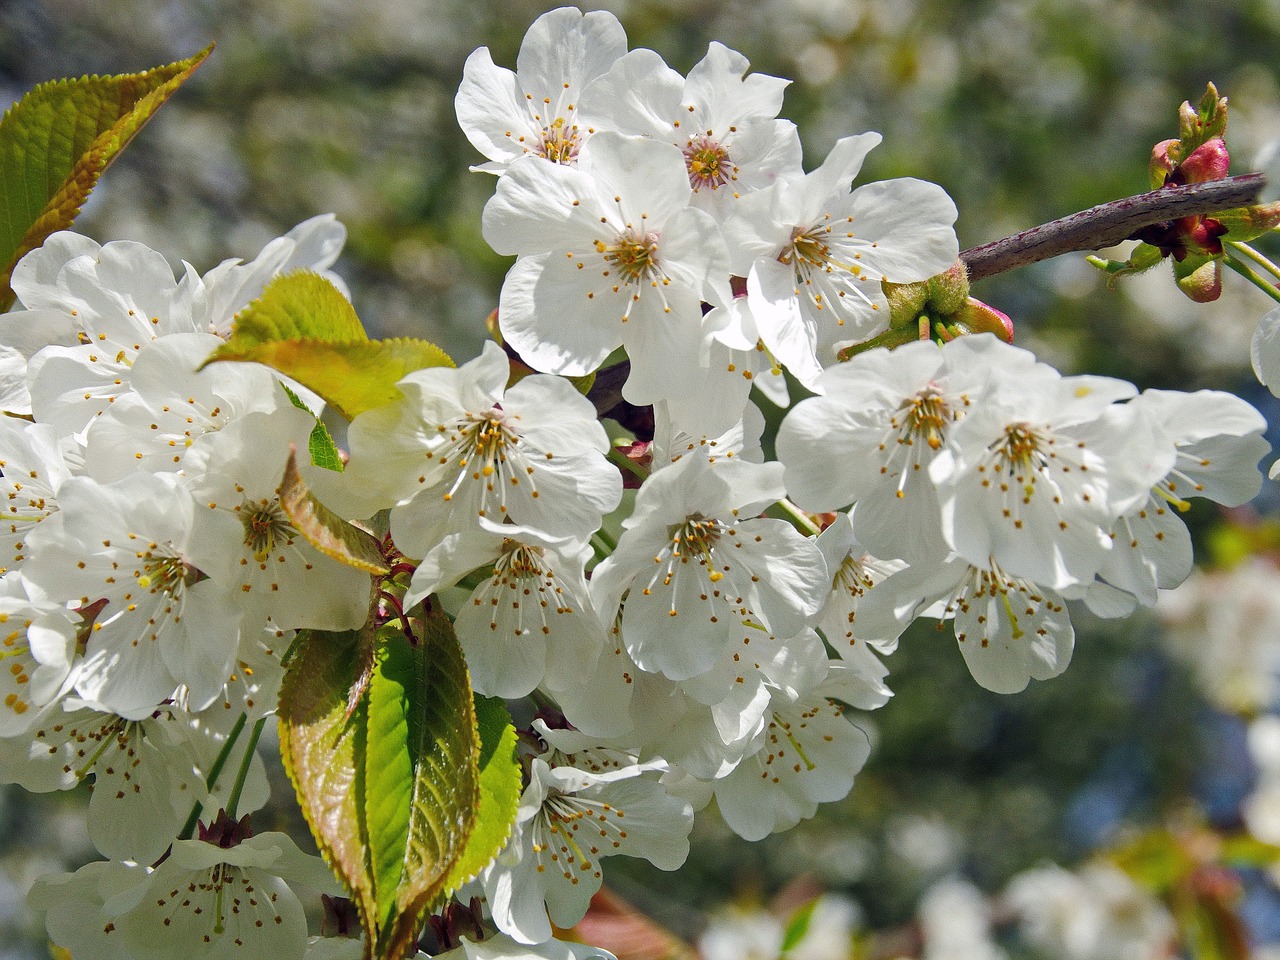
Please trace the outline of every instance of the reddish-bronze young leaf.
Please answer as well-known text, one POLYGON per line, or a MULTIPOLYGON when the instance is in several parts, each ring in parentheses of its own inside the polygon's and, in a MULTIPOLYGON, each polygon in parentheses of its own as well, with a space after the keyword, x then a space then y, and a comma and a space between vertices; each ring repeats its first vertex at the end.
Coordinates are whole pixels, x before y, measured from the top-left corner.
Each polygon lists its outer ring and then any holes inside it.
POLYGON ((291 450, 280 488, 280 505, 293 525, 306 540, 326 555, 371 574, 382 576, 389 572, 390 568, 383 555, 378 540, 371 534, 351 524, 326 507, 311 494, 297 468, 296 451, 291 450))

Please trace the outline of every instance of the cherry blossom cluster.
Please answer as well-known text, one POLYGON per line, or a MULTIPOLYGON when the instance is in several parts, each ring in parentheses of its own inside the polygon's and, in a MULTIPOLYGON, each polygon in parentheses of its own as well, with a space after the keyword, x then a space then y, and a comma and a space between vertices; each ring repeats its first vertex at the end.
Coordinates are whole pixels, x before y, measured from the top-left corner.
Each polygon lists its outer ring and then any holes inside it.
MULTIPOLYGON (((502 342, 461 366, 420 369, 398 382, 398 398, 351 421, 346 470, 308 472, 310 491, 344 518, 386 530, 412 570, 404 606, 435 596, 453 619, 476 693, 540 705, 523 745, 524 789, 508 845, 469 885, 498 935, 451 939, 449 956, 596 956, 551 938, 583 917, 609 855, 639 856, 668 871, 685 861, 694 812, 713 800, 730 828, 751 841, 791 827, 848 793, 872 746, 869 732, 849 717, 889 701, 882 660, 914 619, 952 620, 963 657, 980 685, 1007 693, 1065 670, 1074 642, 1066 601, 1115 617, 1152 602, 1191 571, 1190 537, 1178 516, 1193 496, 1239 505, 1259 490, 1264 420, 1229 394, 1144 392, 1113 378, 1065 375, 989 334, 849 352, 891 328, 891 290, 945 274, 956 261, 955 207, 940 187, 911 178, 851 186, 878 134, 845 137, 808 173, 794 125, 778 118, 786 80, 749 73, 744 57, 718 44, 683 78, 649 50, 631 50, 614 16, 559 8, 532 24, 512 73, 478 49, 468 61, 456 105, 461 126, 498 178, 482 227, 495 251, 517 256, 498 297, 502 342), (653 409, 653 435, 623 434, 572 381, 626 360, 625 403, 653 409), (783 369, 811 395, 790 407, 768 462, 751 390, 790 406, 783 369), (513 377, 512 353, 535 373, 513 377)), ((140 245, 57 234, 17 265, 12 282, 23 308, 0 317, 0 448, 9 519, 0 531, 0 617, 13 626, 0 655, 0 777, 35 790, 65 789, 92 775, 91 839, 107 860, 35 888, 52 937, 80 957, 170 958, 231 941, 247 956, 358 956, 357 942, 308 939, 293 883, 337 895, 330 873, 279 833, 254 834, 240 818, 267 799, 252 741, 223 745, 276 707, 284 652, 298 630, 357 630, 370 616, 370 576, 311 547, 278 502, 290 449, 306 450, 321 399, 256 364, 203 364, 273 276, 334 265, 344 230, 321 216, 268 245, 256 259, 175 275, 163 256, 140 245)))

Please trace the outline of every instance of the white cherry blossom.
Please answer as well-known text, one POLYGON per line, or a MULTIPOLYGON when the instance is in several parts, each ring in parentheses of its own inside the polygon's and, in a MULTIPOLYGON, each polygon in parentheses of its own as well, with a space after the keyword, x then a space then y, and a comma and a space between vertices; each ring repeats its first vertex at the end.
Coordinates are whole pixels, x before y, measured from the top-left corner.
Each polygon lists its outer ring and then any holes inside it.
POLYGON ((716 781, 714 789, 718 807, 727 824, 746 840, 758 840, 774 832, 785 830, 816 814, 817 804, 842 799, 850 792, 855 776, 870 755, 871 743, 867 733, 844 717, 844 708, 832 697, 858 706, 877 707, 888 699, 872 689, 882 686, 876 679, 869 688, 854 666, 834 661, 826 679, 811 692, 798 698, 776 697, 770 707, 770 715, 758 749, 744 759, 729 775, 716 781))
POLYGON ((878 133, 840 139, 821 167, 799 178, 784 178, 738 202, 726 227, 732 272, 747 278, 747 298, 755 329, 737 334, 743 340, 756 333, 770 353, 806 386, 813 387, 822 369, 834 364, 840 346, 865 340, 887 328, 890 314, 881 281, 900 283, 924 280, 949 268, 959 252, 954 230, 955 206, 939 186, 914 179, 882 181, 849 190, 866 154, 881 141, 878 133))
POLYGON ((1031 679, 1044 680, 1061 674, 1069 664, 1074 645, 1074 633, 1062 596, 1026 579, 1010 575, 992 561, 980 568, 954 555, 941 563, 912 565, 879 582, 860 599, 857 626, 882 641, 876 645, 883 650, 916 618, 953 619, 957 642, 974 679, 984 688, 1000 693, 1016 693, 1025 688, 1031 679))
POLYGON ((591 404, 563 378, 531 375, 507 390, 508 360, 500 347, 488 342, 481 356, 457 369, 435 368, 413 372, 397 384, 405 399, 360 414, 349 430, 352 457, 346 472, 328 479, 343 489, 332 501, 319 481, 315 489, 327 504, 346 496, 349 515, 366 517, 381 507, 392 506, 392 532, 398 547, 408 555, 422 557, 451 532, 473 528, 480 516, 499 522, 506 517, 555 537, 588 537, 621 499, 621 478, 604 457, 609 442, 591 404))
MULTIPOLYGON (((150 340, 156 333, 189 328, 191 288, 187 283, 178 284, 164 256, 140 244, 122 241, 101 245, 86 237, 62 230, 49 236, 43 245, 27 254, 13 270, 12 286, 24 308, 0 316, 0 344, 4 345, 3 364, 4 392, 0 399, 6 412, 28 415, 32 412, 27 363, 44 348, 55 347, 77 354, 74 348, 106 340, 109 335, 131 327, 135 332, 131 339, 150 340), (155 330, 145 330, 143 317, 156 320, 155 330)), ((98 349, 91 352, 105 364, 98 349)))
POLYGON ((471 169, 501 174, 513 161, 529 155, 561 164, 573 164, 591 131, 577 119, 577 103, 585 88, 626 52, 627 41, 624 29, 613 14, 603 11, 585 13, 567 6, 542 14, 527 30, 518 55, 516 72, 495 66, 488 47, 477 48, 467 59, 455 104, 459 124, 475 148, 490 160, 471 169))
POLYGON ((936 559, 950 552, 942 532, 937 489, 928 471, 958 420, 985 394, 984 384, 997 362, 1011 375, 1028 375, 1036 362, 1029 352, 1014 349, 1000 350, 995 337, 962 337, 942 348, 928 341, 908 344, 893 350, 872 349, 822 373, 814 385, 819 394, 795 405, 784 420, 777 438, 778 457, 785 465, 788 494, 803 508, 814 511, 838 510, 856 501, 861 507, 854 515, 854 533, 869 552, 885 558, 936 559))
POLYGON ((853 525, 849 515, 842 513, 821 533, 816 542, 826 561, 831 578, 831 589, 817 625, 839 657, 860 663, 866 671, 886 671, 870 650, 870 646, 891 646, 896 637, 882 638, 865 635, 856 619, 857 609, 861 598, 883 580, 906 567, 906 563, 899 560, 880 560, 866 553, 853 534, 853 525))
POLYGON ((651 475, 638 492, 634 513, 624 521, 624 531, 613 554, 594 569, 592 588, 598 608, 607 619, 622 605, 622 638, 632 659, 645 670, 661 672, 673 680, 684 680, 709 670, 747 622, 757 622, 778 636, 794 636, 808 625, 820 610, 829 583, 824 560, 815 546, 784 521, 757 517, 758 512, 781 496, 781 466, 737 460, 713 465, 703 458, 686 458, 651 475))
POLYGON ((198 785, 185 755, 191 745, 180 729, 182 722, 171 708, 162 708, 137 721, 91 709, 75 698, 40 711, 36 725, 25 735, 0 740, 0 778, 35 792, 70 789, 91 775, 95 785, 89 799, 88 830, 95 847, 106 856, 150 863, 161 855, 179 831, 192 806, 203 795, 203 785, 198 785))
POLYGON ((662 870, 675 870, 688 857, 688 834, 694 818, 689 803, 670 797, 658 781, 642 775, 650 768, 638 764, 594 774, 566 766, 552 767, 536 756, 531 762, 530 779, 519 804, 514 833, 503 853, 480 875, 498 929, 523 943, 541 943, 552 937, 551 923, 567 929, 583 917, 591 899, 602 883, 601 858, 619 854, 645 858, 662 870))
POLYGON ((256 364, 217 363, 197 372, 198 366, 223 342, 211 334, 191 333, 170 335, 142 347, 132 365, 129 391, 123 394, 86 430, 85 447, 86 470, 96 479, 108 483, 138 472, 181 472, 202 474, 209 460, 191 462, 187 457, 199 437, 217 431, 238 417, 254 412, 273 412, 290 404, 269 370, 256 364))
POLYGON ((1151 489, 1173 467, 1173 450, 1137 405, 1115 403, 1137 394, 1133 385, 1106 377, 1047 377, 1002 375, 999 386, 949 431, 945 448, 933 459, 928 473, 938 487, 943 531, 952 549, 971 563, 984 568, 990 558, 1006 572, 1055 590, 1090 581, 1106 559, 1113 521, 1146 499, 1151 489))
POLYGON ((609 129, 672 143, 681 149, 694 195, 693 203, 721 218, 735 199, 771 184, 781 176, 798 176, 802 173, 800 141, 794 124, 777 118, 787 80, 760 74, 747 75, 747 58, 717 42, 710 43, 706 56, 690 70, 687 80, 668 67, 655 52, 638 48, 618 60, 581 98, 580 115, 598 129, 609 129))
POLYGON ((70 476, 80 458, 79 446, 67 438, 59 438, 50 427, 10 417, 0 417, 0 493, 4 494, 0 513, 0 574, 19 568, 29 553, 27 539, 30 532, 57 509, 57 489, 70 476))
POLYGON ((474 943, 464 936, 457 947, 435 955, 437 960, 617 960, 612 954, 605 950, 585 944, 568 942, 552 939, 536 944, 523 944, 500 933, 474 943))
POLYGON ((189 487, 197 505, 187 555, 224 595, 226 604, 240 611, 246 631, 256 630, 269 618, 276 627, 348 630, 360 627, 368 617, 371 587, 370 575, 322 553, 300 534, 280 504, 280 488, 290 448, 305 449, 315 417, 283 401, 275 412, 251 412, 196 441, 189 458, 203 465, 189 487))
POLYGON ((1212 390, 1193 393, 1148 390, 1130 402, 1143 410, 1176 451, 1174 464, 1169 474, 1156 483, 1146 500, 1117 519, 1112 534, 1113 545, 1098 573, 1098 583, 1088 586, 1083 597, 1093 611, 1102 616, 1127 616, 1137 604, 1152 606, 1157 602, 1157 590, 1177 587, 1190 573, 1194 564, 1191 537, 1179 515, 1190 508, 1189 498, 1204 497, 1234 508, 1257 495, 1262 479, 1256 463, 1270 448, 1262 435, 1267 423, 1255 409, 1236 396, 1212 390))
POLYGON ((87 960, 127 957, 131 960, 166 960, 179 955, 211 960, 270 957, 280 960, 303 960, 308 932, 302 906, 289 881, 325 892, 338 892, 329 869, 319 858, 304 855, 284 833, 262 833, 228 846, 202 840, 176 841, 170 856, 154 869, 123 863, 93 863, 74 874, 42 878, 29 896, 31 905, 44 913, 51 938, 87 960))
POLYGON ((74 680, 73 669, 75 654, 76 630, 72 614, 63 607, 29 592, 27 583, 16 573, 0 578, 0 737, 10 737, 26 733, 37 720, 42 708, 52 703, 65 693, 74 680))
POLYGON ((521 255, 504 280, 499 306, 499 322, 506 341, 535 369, 570 376, 592 373, 618 346, 625 346, 632 367, 622 395, 633 404, 648 404, 664 398, 699 405, 713 402, 702 366, 702 301, 723 302, 729 299, 728 266, 719 229, 708 213, 689 207, 691 191, 680 150, 669 144, 602 131, 584 146, 576 168, 542 163, 517 163, 502 177, 484 212, 484 236, 496 252, 521 255))
POLYGON ((481 517, 478 529, 452 534, 430 551, 416 569, 404 600, 406 607, 453 583, 475 569, 492 563, 492 570, 463 601, 454 624, 476 690, 482 694, 512 699, 522 697, 544 683, 552 689, 568 684, 576 674, 593 669, 604 642, 605 631, 592 606, 583 570, 593 550, 582 541, 549 537, 532 529, 511 524, 498 524, 481 517))
POLYGON ((51 596, 64 597, 80 611, 93 611, 93 620, 75 682, 76 692, 93 706, 134 719, 144 717, 183 684, 197 709, 210 703, 225 684, 235 657, 242 609, 237 602, 189 562, 195 505, 173 475, 140 475, 106 486, 86 477, 71 477, 60 488, 60 510, 38 526, 30 536, 32 555, 22 568, 33 584, 51 596))

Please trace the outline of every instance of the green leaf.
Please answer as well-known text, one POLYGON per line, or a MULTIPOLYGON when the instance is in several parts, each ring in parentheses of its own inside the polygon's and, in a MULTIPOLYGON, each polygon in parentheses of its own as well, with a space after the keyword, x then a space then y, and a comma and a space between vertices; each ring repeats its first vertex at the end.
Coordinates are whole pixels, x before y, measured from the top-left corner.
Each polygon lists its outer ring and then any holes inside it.
POLYGON ((298 470, 295 451, 290 451, 280 488, 280 505, 292 524, 305 539, 323 553, 346 564, 374 575, 384 575, 391 571, 377 538, 345 520, 329 509, 311 494, 298 470))
MULTIPOLYGON (((443 893, 446 880, 462 855, 474 825, 480 798, 478 779, 479 739, 467 667, 452 625, 442 612, 428 613, 417 648, 412 648, 413 681, 407 692, 410 700, 408 750, 412 759, 414 773, 403 875, 395 892, 393 916, 384 929, 376 957, 397 960, 416 949, 416 937, 425 909, 443 893)), ((384 751, 369 757, 370 768, 386 756, 384 751)), ((380 907, 389 891, 378 891, 380 907)))
MULTIPOLYGON (((308 438, 308 450, 312 464, 335 472, 341 472, 345 469, 340 453, 328 429, 320 419, 316 417, 316 423, 308 438)), ((315 415, 297 393, 282 383, 283 388, 294 406, 310 414, 315 415)))
POLYGON ((375 925, 380 929, 385 927, 395 906, 395 893, 401 882, 408 842, 414 773, 413 755, 410 743, 416 736, 410 716, 413 686, 415 682, 414 657, 400 630, 384 628, 378 635, 374 669, 369 683, 367 715, 366 772, 364 779, 364 814, 367 825, 372 875, 378 912, 375 925))
POLYGON ((36 87, 9 109, 0 122, 0 278, 0 311, 9 308, 15 297, 8 283, 16 263, 55 231, 69 228, 104 170, 156 112, 212 51, 212 44, 195 56, 141 73, 104 77, 97 76, 53 81, 36 87))
POLYGON ((504 702, 500 699, 475 697, 475 709, 480 740, 479 765, 479 783, 480 797, 475 826, 463 854, 455 865, 445 885, 446 892, 452 892, 475 877, 497 854, 505 844, 512 830, 522 790, 521 769, 516 755, 517 735, 504 702))
POLYGON ((479 738, 468 673, 453 627, 441 612, 427 612, 415 647, 395 628, 355 633, 308 633, 285 677, 279 708, 282 756, 319 849, 346 885, 362 916, 366 960, 398 960, 413 953, 425 910, 440 897, 468 843, 480 801, 479 738), (373 644, 374 668, 365 694, 348 716, 347 701, 367 644, 373 644))
POLYGON ((319 394, 349 421, 363 411, 390 403, 402 396, 394 384, 413 370, 454 364, 445 352, 427 341, 408 338, 373 341, 367 337, 349 301, 327 279, 306 271, 300 271, 277 278, 264 290, 264 294, 238 315, 230 338, 207 359, 204 364, 221 360, 260 362, 296 380, 319 394))
POLYGON ((798 908, 789 918, 781 947, 781 953, 784 954, 798 946, 807 933, 819 898, 815 897, 798 908))

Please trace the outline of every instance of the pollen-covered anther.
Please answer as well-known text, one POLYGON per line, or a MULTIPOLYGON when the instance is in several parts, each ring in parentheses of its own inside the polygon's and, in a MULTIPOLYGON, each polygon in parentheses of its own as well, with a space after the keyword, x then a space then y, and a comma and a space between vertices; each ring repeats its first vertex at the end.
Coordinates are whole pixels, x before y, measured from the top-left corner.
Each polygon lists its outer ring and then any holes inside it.
POLYGON ((738 169, 732 162, 728 152, 725 147, 708 134, 698 136, 689 140, 683 150, 691 187, 696 191, 705 188, 714 190, 736 179, 738 169))
POLYGON ((609 269, 605 275, 609 275, 616 270, 623 284, 629 285, 662 280, 658 262, 658 236, 650 232, 643 233, 631 227, 618 236, 612 244, 599 240, 594 241, 595 250, 601 254, 609 269))
POLYGON ((543 128, 538 146, 533 152, 546 159, 559 164, 571 164, 575 161, 582 143, 577 125, 562 117, 557 117, 543 128))
POLYGON ((296 534, 296 531, 277 503, 260 503, 256 504, 246 501, 237 512, 244 528, 244 544, 251 550, 255 560, 261 563, 269 557, 279 542, 290 542, 296 534))

